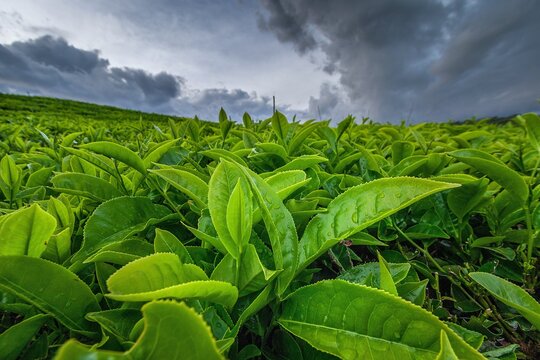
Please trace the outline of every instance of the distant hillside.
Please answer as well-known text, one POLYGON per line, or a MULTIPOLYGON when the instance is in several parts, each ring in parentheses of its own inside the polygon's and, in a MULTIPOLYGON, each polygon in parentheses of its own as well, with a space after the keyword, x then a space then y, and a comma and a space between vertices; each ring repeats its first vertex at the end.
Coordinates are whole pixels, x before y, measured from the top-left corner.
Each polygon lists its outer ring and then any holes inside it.
POLYGON ((77 101, 44 97, 4 94, 0 94, 0 122, 9 121, 16 113, 17 117, 37 115, 41 118, 45 118, 54 120, 69 119, 74 121, 87 119, 104 121, 125 120, 139 121, 140 119, 156 123, 163 123, 172 118, 178 120, 183 118, 173 116, 123 109, 110 106, 99 105, 77 101))

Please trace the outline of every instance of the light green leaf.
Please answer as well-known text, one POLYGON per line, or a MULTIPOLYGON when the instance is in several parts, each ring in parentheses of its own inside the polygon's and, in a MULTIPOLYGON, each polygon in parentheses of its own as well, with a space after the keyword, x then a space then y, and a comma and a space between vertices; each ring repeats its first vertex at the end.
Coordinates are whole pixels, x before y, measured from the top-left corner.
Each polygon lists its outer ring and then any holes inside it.
POLYGON ((44 251, 41 255, 42 258, 58 263, 62 263, 67 260, 71 253, 71 228, 65 228, 65 229, 56 234, 51 236, 44 251))
POLYGON ((257 174, 248 169, 237 164, 230 164, 241 171, 248 182, 261 212, 272 248, 276 270, 284 270, 278 275, 277 282, 277 293, 279 297, 283 294, 294 277, 298 262, 298 240, 295 225, 292 216, 272 187, 268 184, 257 174))
POLYGON ((271 122, 274 134, 276 135, 278 139, 281 143, 285 143, 287 137, 289 125, 287 120, 285 116, 281 113, 277 111, 273 114, 271 122))
POLYGON ((521 175, 490 155, 481 151, 477 150, 472 153, 468 149, 466 154, 464 149, 449 153, 449 155, 464 163, 473 167, 481 173, 486 175, 515 196, 523 203, 527 200, 529 191, 527 184, 521 175), (489 160, 492 158, 496 160, 489 160))
POLYGON ((189 253, 183 244, 175 235, 168 231, 160 229, 155 229, 156 234, 154 240, 154 249, 156 253, 161 252, 168 252, 176 254, 180 258, 182 263, 186 264, 194 262, 189 253))
POLYGON ((479 349, 482 344, 484 340, 484 335, 475 331, 470 330, 454 323, 450 322, 445 322, 452 330, 462 338, 470 345, 476 349, 479 349))
POLYGON ((78 157, 92 164, 112 176, 117 176, 113 161, 107 157, 99 154, 95 154, 90 152, 72 148, 66 147, 61 148, 69 153, 78 157))
POLYGON ((447 332, 445 332, 441 330, 440 341, 440 350, 436 358, 436 360, 459 360, 454 351, 446 333, 447 332))
POLYGON ((94 253, 100 248, 107 244, 123 240, 132 235, 142 231, 148 227, 168 219, 171 215, 170 210, 164 206, 151 203, 151 199, 144 197, 119 197, 101 204, 88 219, 84 231, 84 239, 81 249, 72 257, 72 262, 83 261, 90 255, 94 253))
POLYGON ((183 170, 170 168, 163 168, 165 169, 149 170, 149 172, 158 176, 177 189, 195 201, 195 202, 199 208, 206 208, 208 192, 208 185, 201 179, 197 176, 183 170))
POLYGON ((425 300, 426 294, 426 289, 429 279, 424 279, 424 280, 413 282, 406 282, 398 284, 396 286, 399 296, 417 305, 422 306, 425 300))
POLYGON ((394 165, 396 165, 406 158, 412 155, 414 152, 415 147, 413 143, 406 141, 396 141, 391 144, 392 154, 392 161, 394 165))
POLYGON ((104 311, 88 313, 85 317, 89 320, 98 323, 102 329, 113 335, 123 342, 128 341, 131 332, 142 316, 140 310, 136 309, 113 309, 104 311))
POLYGON ((316 132, 317 128, 324 126, 323 122, 315 122, 308 124, 304 124, 301 129, 301 130, 294 134, 288 145, 288 151, 291 156, 303 147, 302 146, 306 140, 316 132))
POLYGON ((271 283, 265 287, 240 315, 234 327, 226 332, 224 339, 228 339, 235 338, 238 334, 243 324, 250 318, 266 306, 275 298, 274 289, 273 283, 271 283))
POLYGON ((316 155, 303 155, 293 159, 283 166, 275 170, 275 173, 280 173, 285 171, 296 170, 303 170, 310 167, 314 166, 322 162, 328 161, 328 159, 324 157, 316 155))
POLYGON ((468 274, 472 279, 487 290, 496 298, 510 307, 514 308, 538 329, 540 329, 540 304, 530 295, 526 291, 514 284, 493 274, 481 272, 473 272, 468 274))
POLYGON ((209 150, 205 150, 200 153, 218 162, 222 159, 222 158, 227 160, 236 162, 244 166, 248 166, 247 165, 243 159, 230 151, 223 149, 211 149, 209 150))
POLYGON ((244 296, 261 289, 267 285, 280 271, 269 270, 264 267, 260 260, 254 245, 248 244, 246 250, 241 256, 241 260, 239 274, 239 279, 235 279, 236 268, 237 264, 235 259, 229 254, 225 256, 219 264, 215 268, 211 276, 212 280, 224 281, 233 284, 238 288, 240 297, 244 296))
POLYGON ((106 141, 97 141, 91 143, 85 144, 80 146, 80 148, 87 150, 106 156, 110 158, 115 159, 127 165, 136 170, 142 174, 146 174, 146 168, 144 164, 142 159, 134 152, 126 147, 112 142, 106 141))
POLYGON ((99 201, 105 201, 124 195, 117 188, 107 181, 103 179, 90 175, 79 173, 62 173, 54 176, 51 180, 56 191, 73 195, 80 196, 99 201))
POLYGON ((354 187, 343 193, 330 202, 326 213, 319 214, 310 221, 300 241, 300 262, 299 271, 305 268, 328 249, 349 236, 361 230, 432 194, 459 186, 455 184, 439 182, 427 179, 403 177, 380 179, 354 187))
MULTIPOLYGON (((380 280, 380 265, 376 262, 369 262, 354 267, 342 273, 338 278, 351 282, 374 287, 379 287, 380 285, 379 278, 380 280)), ((395 284, 399 283, 405 279, 412 266, 408 263, 388 263, 387 267, 395 284)))
POLYGON ((355 119, 352 115, 348 115, 345 119, 340 122, 337 127, 337 141, 341 140, 340 139, 344 134, 354 123, 355 119))
POLYGON ((533 113, 529 113, 525 114, 516 116, 521 119, 524 123, 526 128, 530 143, 534 146, 539 153, 540 151, 540 118, 537 114, 533 113))
POLYGON ((293 334, 305 340, 316 348, 344 359, 379 359, 383 358, 406 359, 436 359, 440 348, 440 331, 445 332, 453 349, 460 359, 485 359, 482 355, 464 341, 436 317, 422 308, 384 291, 350 283, 340 280, 329 280, 301 288, 289 296, 283 305, 283 312, 279 321, 280 325, 293 334))
POLYGON ((221 161, 214 171, 209 183, 208 204, 208 208, 219 239, 227 251, 234 259, 239 259, 240 255, 240 250, 237 243, 230 233, 229 228, 226 221, 223 221, 223 216, 227 214, 227 208, 232 194, 241 176, 241 171, 236 168, 230 163, 225 161, 221 161))
POLYGON ((280 198, 280 199, 284 200, 295 191, 307 183, 311 179, 306 179, 306 173, 301 170, 290 170, 288 171, 278 172, 273 175, 268 177, 264 179, 276 192, 280 198))
POLYGON ((379 263, 380 275, 380 288, 392 294, 397 296, 398 294, 396 287, 386 261, 380 254, 378 251, 377 254, 379 263))
POLYGON ((489 181, 488 179, 481 179, 463 184, 460 188, 454 189, 449 192, 447 199, 448 205, 451 211, 457 216, 460 221, 470 212, 476 208, 482 201, 488 185, 489 181))
POLYGON ((134 261, 121 268, 107 280, 107 287, 111 293, 105 296, 120 301, 147 301, 164 298, 193 299, 201 299, 219 303, 232 308, 238 298, 238 290, 230 284, 225 282, 209 280, 203 270, 192 264, 182 264, 178 256, 171 253, 158 253, 134 261))
POLYGON ((51 236, 54 232, 57 224, 56 219, 45 211, 37 204, 33 204, 32 206, 25 208, 4 216, 0 223, 0 255, 26 255, 34 257, 39 257, 44 251, 51 236))
POLYGON ((85 319, 86 312, 100 311, 99 306, 94 295, 88 286, 74 274, 62 266, 43 259, 24 256, 1 256, 0 261, 0 289, 8 292, 33 305, 42 311, 53 316, 71 330, 90 336, 94 333, 95 325, 85 319))
POLYGON ((44 186, 48 184, 49 179, 53 172, 54 168, 55 167, 44 167, 30 174, 26 182, 26 187, 29 188, 39 186, 44 186))
POLYGON ((226 214, 226 221, 229 232, 238 249, 239 253, 242 253, 249 241, 252 228, 252 204, 251 193, 243 178, 239 178, 231 194, 227 205, 226 214))
POLYGON ((153 253, 154 247, 146 241, 135 239, 128 239, 106 245, 101 248, 94 254, 88 257, 88 258, 82 262, 86 264, 88 263, 105 262, 118 265, 124 265, 130 262, 153 253))
POLYGON ((10 155, 5 155, 0 161, 0 179, 12 189, 17 190, 20 184, 22 176, 22 170, 18 167, 13 159, 10 155))
POLYGON ((170 301, 155 301, 144 305, 142 309, 144 321, 144 329, 141 335, 131 349, 125 353, 92 349, 72 339, 63 345, 59 350, 55 358, 57 360, 159 360, 163 359, 172 360, 202 360, 223 359, 217 348, 215 340, 212 336, 210 329, 200 315, 183 303, 178 303, 170 301))
POLYGON ((387 174, 392 177, 397 176, 408 176, 417 175, 424 167, 428 163, 428 158, 420 155, 415 156, 411 156, 402 160, 402 161, 391 169, 387 174))

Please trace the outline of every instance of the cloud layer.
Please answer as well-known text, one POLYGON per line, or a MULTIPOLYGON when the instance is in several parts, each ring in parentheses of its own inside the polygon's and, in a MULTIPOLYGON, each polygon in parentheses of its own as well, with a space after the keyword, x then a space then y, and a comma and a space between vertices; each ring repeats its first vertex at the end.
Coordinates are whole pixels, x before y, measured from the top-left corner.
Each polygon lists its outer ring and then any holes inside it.
POLYGON ((239 120, 244 111, 252 112, 256 116, 268 116, 271 112, 271 103, 270 99, 237 89, 212 88, 199 90, 187 88, 184 78, 165 72, 153 74, 144 70, 126 67, 112 67, 107 59, 103 58, 97 50, 84 50, 71 45, 64 38, 47 35, 35 39, 14 42, 6 45, 0 45, 0 92, 19 92, 81 100, 142 110, 172 114, 195 115, 209 119, 215 119, 221 106, 226 108, 229 114, 239 120))
POLYGON ((292 44, 301 55, 319 49, 326 55, 325 71, 338 74, 340 86, 347 96, 339 97, 338 92, 327 85, 321 89, 320 97, 310 99, 310 112, 319 102, 319 108, 328 115, 347 111, 356 112, 360 115, 369 115, 379 121, 396 121, 410 117, 417 121, 459 119, 470 116, 500 115, 539 110, 540 82, 533 79, 540 79, 540 23, 537 18, 540 13, 540 2, 532 0, 518 0, 510 2, 502 0, 478 1, 385 0, 345 1, 331 2, 319 0, 262 0, 266 11, 260 15, 260 29, 272 31, 279 40, 292 44))
POLYGON ((45 3, 28 0, 7 0, 0 12, 0 91, 63 97, 150 111, 215 119, 221 106, 237 121, 245 110, 258 119, 271 115, 271 97, 275 94, 279 109, 300 119, 315 118, 339 120, 350 113, 359 117, 368 116, 379 122, 460 120, 472 116, 500 116, 530 111, 540 111, 540 35, 540 2, 533 0, 364 0, 360 1, 284 0, 235 1, 217 0, 213 2, 157 0, 150 12, 148 2, 139 0, 95 1, 49 0, 45 3), (63 7, 62 15, 53 9, 63 7))

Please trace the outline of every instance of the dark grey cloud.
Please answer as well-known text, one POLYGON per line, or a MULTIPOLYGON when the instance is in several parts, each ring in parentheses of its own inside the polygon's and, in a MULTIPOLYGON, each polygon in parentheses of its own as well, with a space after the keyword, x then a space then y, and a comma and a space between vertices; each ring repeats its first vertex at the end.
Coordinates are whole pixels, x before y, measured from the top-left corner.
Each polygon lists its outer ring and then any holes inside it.
POLYGON ((288 42, 292 42, 296 47, 299 52, 304 53, 308 50, 312 50, 316 47, 316 43, 315 39, 312 35, 306 28, 307 17, 301 12, 297 12, 291 4, 284 2, 269 0, 262 0, 263 4, 270 12, 270 16, 267 18, 259 17, 258 25, 262 29, 274 32, 280 41, 288 42))
POLYGON ((140 69, 110 67, 108 60, 101 58, 98 52, 79 49, 67 43, 66 39, 44 36, 39 38, 23 42, 19 41, 8 45, 0 45, 0 91, 21 91, 39 94, 91 101, 147 110, 158 109, 164 111, 171 110, 170 102, 180 95, 183 83, 183 79, 167 73, 152 74, 140 69))
POLYGON ((109 65, 108 61, 99 57, 98 51, 85 51, 68 44, 66 40, 62 38, 56 38, 48 35, 24 42, 18 41, 11 44, 12 49, 31 60, 39 64, 52 66, 63 72, 80 72, 89 73, 97 67, 106 67, 109 65))
MULTIPOLYGON (((267 11, 260 16, 261 28, 270 30, 283 42, 292 43, 300 53, 315 49, 324 53, 326 57, 325 71, 340 74, 340 84, 348 96, 349 108, 363 115, 369 114, 379 121, 397 121, 410 115, 417 121, 438 121, 471 116, 502 115, 520 112, 540 110, 537 100, 540 96, 540 82, 532 80, 540 78, 540 23, 537 18, 540 13, 540 2, 532 0, 503 1, 499 0, 468 2, 464 1, 398 0, 335 1, 311 0, 261 1, 267 11), (295 35, 288 35, 292 29, 298 29, 295 35)), ((320 97, 310 99, 310 113, 318 103, 331 101, 336 104, 335 110, 343 110, 343 101, 336 101, 328 89, 321 89, 320 97)))
POLYGON ((30 93, 37 95, 52 96, 93 102, 149 111, 185 115, 196 115, 209 119, 216 119, 220 108, 225 107, 229 114, 239 120, 244 110, 253 113, 255 117, 271 114, 272 107, 268 98, 259 96, 255 93, 248 93, 239 89, 210 89, 194 90, 186 88, 186 82, 182 77, 163 72, 153 74, 141 69, 125 67, 112 67, 107 59, 103 58, 97 50, 83 50, 69 44, 65 39, 48 35, 26 41, 19 41, 0 46, 0 92, 30 93))

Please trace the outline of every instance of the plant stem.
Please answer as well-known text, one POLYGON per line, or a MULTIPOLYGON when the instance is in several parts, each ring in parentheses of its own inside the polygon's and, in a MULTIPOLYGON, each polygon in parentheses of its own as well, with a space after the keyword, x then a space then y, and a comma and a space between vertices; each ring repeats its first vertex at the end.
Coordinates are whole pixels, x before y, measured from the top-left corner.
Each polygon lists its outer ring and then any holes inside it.
POLYGON ((123 190, 126 195, 128 195, 128 191, 125 185, 122 177, 119 171, 117 162, 115 159, 114 164, 118 179, 123 190))
POLYGON ((526 219, 526 223, 528 236, 527 251, 527 262, 530 263, 533 255, 534 243, 535 241, 534 234, 532 226, 532 217, 529 205, 527 204, 524 208, 526 219))
POLYGON ((417 244, 407 235, 401 230, 399 226, 396 226, 394 223, 394 227, 400 234, 405 239, 418 250, 437 268, 437 270, 443 274, 447 274, 447 273, 429 253, 428 251, 417 244))
POLYGON ((479 300, 483 307, 490 310, 490 314, 500 325, 503 332, 508 339, 515 343, 520 343, 519 338, 515 336, 515 332, 505 321, 502 317, 497 310, 496 306, 490 301, 488 297, 480 296, 479 300))

